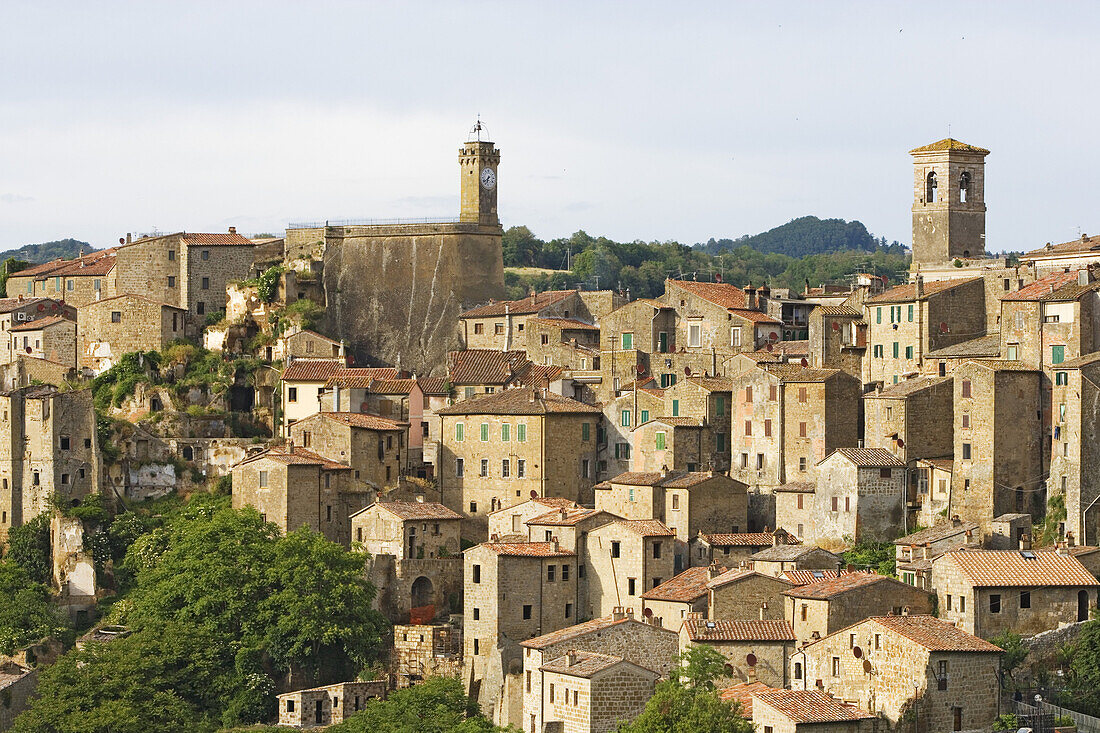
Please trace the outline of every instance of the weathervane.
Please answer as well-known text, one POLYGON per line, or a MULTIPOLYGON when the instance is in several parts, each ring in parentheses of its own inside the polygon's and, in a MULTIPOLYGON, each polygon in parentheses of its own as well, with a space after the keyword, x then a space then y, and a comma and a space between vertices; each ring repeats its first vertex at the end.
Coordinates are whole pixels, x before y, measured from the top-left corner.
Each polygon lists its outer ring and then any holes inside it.
POLYGON ((481 140, 481 135, 482 131, 487 131, 483 125, 480 120, 480 114, 478 114, 477 120, 475 125, 470 131, 470 138, 474 138, 476 135, 476 140, 480 142, 481 140))

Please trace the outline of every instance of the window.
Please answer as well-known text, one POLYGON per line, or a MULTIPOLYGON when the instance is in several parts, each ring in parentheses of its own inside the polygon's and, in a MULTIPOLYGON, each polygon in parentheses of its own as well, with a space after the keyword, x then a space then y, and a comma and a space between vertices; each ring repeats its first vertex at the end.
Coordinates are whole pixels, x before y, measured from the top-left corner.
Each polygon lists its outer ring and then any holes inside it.
POLYGON ((768 396, 769 401, 775 402, 777 399, 777 386, 773 384, 769 386, 769 398, 768 396))
POLYGON ((752 436, 752 423, 750 420, 746 420, 744 424, 744 436, 752 436))
POLYGON ((836 512, 838 511, 838 506, 839 498, 835 496, 831 497, 831 511, 836 512))
POLYGON ((679 510, 680 506, 680 497, 677 493, 672 496, 672 507, 671 505, 672 510, 679 510))
POLYGON ((890 479, 892 476, 892 468, 880 468, 880 478, 886 479, 890 479))
POLYGON ((740 467, 743 469, 747 468, 748 464, 748 453, 742 452, 740 458, 740 467))
POLYGON ((501 465, 501 474, 502 478, 509 478, 510 474, 511 464, 509 459, 503 459, 501 465))
POLYGON ((547 582, 554 582, 556 574, 557 565, 547 565, 547 582))
POLYGON ((716 449, 718 452, 723 453, 728 449, 728 436, 724 433, 716 433, 716 449))
POLYGON ((763 453, 758 453, 756 457, 756 469, 761 470, 764 468, 765 456, 763 453))
POLYGON ((882 307, 876 307, 876 323, 881 324, 882 322, 882 307))
POLYGON ((808 608, 807 604, 802 604, 800 611, 800 617, 801 621, 806 621, 808 613, 808 608))
POLYGON ((965 612, 965 596, 960 596, 959 599, 959 611, 961 612, 965 612))
POLYGON ((591 426, 589 422, 584 422, 581 426, 581 437, 583 442, 588 442, 590 439, 590 430, 591 426))
POLYGON ((455 458, 455 474, 458 479, 464 477, 464 458, 455 458))
POLYGON ((972 395, 972 389, 971 380, 967 379, 963 379, 961 383, 961 396, 964 398, 970 398, 972 395))
POLYGON ((489 423, 482 423, 480 427, 480 438, 481 442, 488 442, 489 438, 489 423))
POLYGON ((772 421, 769 419, 764 419, 764 437, 771 437, 772 433, 772 421))
POLYGON ((1051 347, 1051 364, 1059 364, 1065 361, 1065 345, 1056 345, 1051 347))
POLYGON ((1014 361, 1018 359, 1018 344, 1013 343, 1007 345, 1006 358, 1011 361, 1014 361))
MULTIPOLYGON (((572 617, 572 613, 573 603, 566 603, 565 608, 565 618, 568 619, 572 617)), ((563 580, 565 579, 563 575, 563 580)))
POLYGON ((619 541, 612 541, 611 543, 610 554, 611 558, 620 558, 621 544, 619 541))
POLYGON ((167 255, 168 253, 168 260, 173 262, 176 258, 176 252, 173 250, 168 250, 167 255))
POLYGON ((262 470, 258 472, 258 483, 260 488, 265 488, 269 486, 268 479, 268 471, 262 470))
POLYGON ((629 427, 631 424, 631 410, 621 410, 621 426, 625 427, 629 427))
POLYGON ((1020 592, 1020 609, 1031 609, 1031 596, 1029 590, 1025 590, 1020 592))
POLYGON ((715 416, 725 416, 725 402, 724 395, 715 395, 715 416))
POLYGON ((60 450, 70 450, 70 436, 60 436, 60 450))
POLYGON ((664 450, 666 447, 666 433, 663 431, 657 431, 655 438, 655 450, 664 450))
POLYGON ((970 443, 963 443, 962 448, 962 454, 963 460, 971 460, 971 456, 972 452, 970 443))
POLYGON ((633 333, 631 332, 621 333, 621 350, 629 350, 633 349, 633 333))
POLYGON ((799 403, 807 403, 807 390, 804 386, 799 389, 799 403))
MULTIPOLYGON (((959 203, 966 203, 968 198, 971 179, 970 173, 966 171, 961 173, 959 181, 959 203)), ((1005 283, 1005 289, 1008 290, 1008 281, 1006 278, 1005 283)))
POLYGON ((117 311, 111 311, 111 323, 121 323, 121 312, 117 311))
POLYGON ((741 327, 731 327, 731 346, 736 347, 741 347, 741 327))
POLYGON ((555 685, 551 683, 549 686, 549 702, 553 703, 555 699, 555 685))
POLYGON ((526 442, 527 438, 527 428, 526 424, 522 423, 517 425, 517 442, 526 442))
POLYGON ((476 584, 481 582, 481 568, 479 564, 472 565, 472 582, 476 584))
POLYGON ((473 653, 475 656, 480 654, 479 647, 479 640, 474 638, 473 643, 473 653))
POLYGON ((510 442, 510 424, 505 423, 501 425, 501 442, 510 442))
POLYGON ((899 342, 893 342, 892 347, 892 355, 895 359, 899 357, 899 342))
POLYGON ((841 669, 839 657, 832 657, 832 676, 836 677, 840 677, 840 669, 841 669))
POLYGON ((799 422, 799 437, 803 437, 803 438, 807 436, 807 422, 799 422))
POLYGON ((914 317, 914 305, 909 303, 908 308, 908 321, 913 323, 914 317))
POLYGON ((517 459, 517 473, 516 471, 517 478, 526 478, 526 459, 517 459))
POLYGON ((672 402, 672 416, 677 417, 679 416, 679 400, 675 398, 672 402))
POLYGON ((570 566, 567 564, 563 564, 561 567, 561 579, 563 582, 569 580, 570 572, 570 566))
POLYGON ((752 402, 753 398, 753 392, 751 386, 745 386, 745 402, 752 402))
POLYGON ((945 660, 939 660, 937 666, 937 676, 938 690, 942 691, 947 690, 948 676, 948 662, 945 660))
POLYGON ((61 483, 64 485, 68 485, 70 482, 70 474, 64 472, 61 476, 61 483))
POLYGON ((644 423, 649 421, 649 410, 640 410, 640 422, 644 423))
POLYGON ((202 250, 201 254, 201 258, 204 262, 205 261, 209 260, 210 252, 209 250, 202 250))
POLYGON ((628 578, 628 596, 636 596, 636 578, 628 578))
POLYGON ((845 499, 845 510, 846 512, 850 512, 850 497, 846 496, 845 499))
POLYGON ((1068 385, 1068 372, 1063 371, 1055 372, 1055 385, 1068 385))
POLYGON ((964 429, 970 429, 970 417, 969 413, 963 413, 961 417, 961 427, 964 429))
POLYGON ((581 463, 581 475, 585 478, 591 478, 591 463, 590 459, 583 459, 581 463))
POLYGON ((701 346, 701 322, 689 323, 689 346, 693 347, 697 347, 701 346))
POLYGON ((873 350, 873 356, 876 358, 883 358, 883 347, 880 343, 879 345, 874 345, 873 350))
POLYGON ((1000 594, 991 594, 989 598, 989 609, 990 613, 997 614, 1001 612, 1001 598, 1000 594))
MULTIPOLYGON (((797 508, 800 510, 804 508, 804 495, 800 493, 796 496, 797 500, 797 508)), ((806 459, 802 459, 803 461, 806 459)))
POLYGON ((200 301, 196 303, 196 312, 199 316, 205 314, 205 303, 200 301))
POLYGON ((905 359, 913 359, 913 346, 905 346, 905 359))
POLYGON ((656 559, 661 559, 661 542, 653 542, 652 550, 653 558, 656 559))
POLYGON ((170 288, 176 288, 176 276, 167 276, 167 286, 170 288))
POLYGON ((454 433, 456 442, 464 442, 464 423, 456 423, 454 433))
POLYGON ((489 473, 489 463, 488 459, 481 459, 480 464, 480 477, 487 477, 489 473))

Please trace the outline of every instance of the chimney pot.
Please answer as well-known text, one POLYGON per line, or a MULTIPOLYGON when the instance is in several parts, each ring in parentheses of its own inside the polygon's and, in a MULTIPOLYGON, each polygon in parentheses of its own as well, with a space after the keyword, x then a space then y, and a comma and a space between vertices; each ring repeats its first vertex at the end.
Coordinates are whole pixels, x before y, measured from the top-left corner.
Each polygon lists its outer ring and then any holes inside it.
POLYGON ((415 498, 417 503, 424 503, 425 501, 425 496, 422 494, 417 494, 415 498))
POLYGON ((236 234, 237 230, 235 226, 230 226, 227 231, 231 234, 236 234))
POLYGON ((954 515, 951 520, 953 526, 958 527, 962 525, 961 519, 958 515, 954 515))
POLYGON ((577 654, 576 650, 569 650, 567 653, 568 666, 574 666, 577 662, 577 654))
POLYGON ((492 533, 490 537, 490 541, 493 542, 497 542, 499 539, 499 534, 495 533, 492 533))
POLYGON ((1031 549, 1031 538, 1029 534, 1025 533, 1020 535, 1019 544, 1019 549, 1022 551, 1031 549))
POLYGON ((1067 546, 1071 548, 1075 546, 1075 536, 1073 531, 1067 531, 1065 534, 1066 542, 1067 546))

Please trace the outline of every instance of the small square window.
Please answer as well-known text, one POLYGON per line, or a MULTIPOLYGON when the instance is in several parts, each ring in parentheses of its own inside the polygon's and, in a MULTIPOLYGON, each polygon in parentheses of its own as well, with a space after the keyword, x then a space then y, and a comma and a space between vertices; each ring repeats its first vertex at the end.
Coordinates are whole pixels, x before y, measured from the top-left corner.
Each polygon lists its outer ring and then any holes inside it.
POLYGON ((111 323, 121 323, 121 312, 117 311, 111 311, 111 323))

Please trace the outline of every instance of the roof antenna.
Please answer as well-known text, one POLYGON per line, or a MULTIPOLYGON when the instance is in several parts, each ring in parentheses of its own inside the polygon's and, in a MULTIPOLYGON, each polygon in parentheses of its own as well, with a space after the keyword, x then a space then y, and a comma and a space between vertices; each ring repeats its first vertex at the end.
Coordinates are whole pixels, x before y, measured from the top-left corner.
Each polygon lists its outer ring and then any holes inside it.
POLYGON ((948 126, 948 137, 950 140, 951 136, 951 124, 949 121, 948 126))

